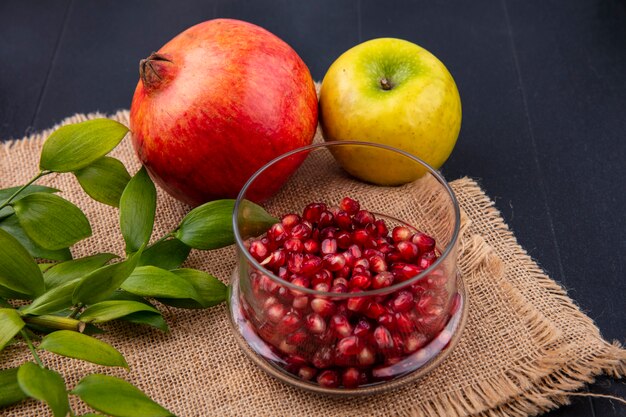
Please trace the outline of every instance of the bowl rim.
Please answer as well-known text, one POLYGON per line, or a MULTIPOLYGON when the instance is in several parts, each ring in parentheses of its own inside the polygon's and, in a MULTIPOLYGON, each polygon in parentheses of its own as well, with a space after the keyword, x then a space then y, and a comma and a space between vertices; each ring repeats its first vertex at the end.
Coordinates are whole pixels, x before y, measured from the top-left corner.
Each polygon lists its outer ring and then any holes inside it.
MULTIPOLYGON (((460 233, 460 207, 454 192, 443 176, 436 170, 420 158, 405 151, 391 146, 372 142, 348 140, 344 141, 328 141, 297 148, 282 154, 269 161, 256 171, 246 182, 239 193, 234 205, 232 223, 236 246, 238 250, 254 268, 278 283, 293 290, 323 298, 333 298, 340 299, 358 297, 374 296, 396 291, 414 284, 435 270, 451 253, 455 247, 460 233), (340 293, 319 291, 295 285, 279 277, 259 263, 245 248, 238 226, 238 212, 249 186, 268 168, 282 160, 298 153, 314 151, 322 148, 330 150, 333 146, 356 146, 375 147, 400 154, 420 164, 443 186, 451 200, 454 212, 454 228, 451 240, 433 264, 418 274, 411 278, 388 287, 351 293, 340 293)), ((384 214, 387 217, 393 217, 384 214)))

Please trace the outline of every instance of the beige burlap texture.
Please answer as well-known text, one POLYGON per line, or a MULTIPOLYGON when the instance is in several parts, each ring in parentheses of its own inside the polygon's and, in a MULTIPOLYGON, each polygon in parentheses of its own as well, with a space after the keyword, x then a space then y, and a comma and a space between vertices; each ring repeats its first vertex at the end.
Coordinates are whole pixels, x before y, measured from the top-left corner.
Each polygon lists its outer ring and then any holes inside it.
MULTIPOLYGON (((464 178, 451 182, 463 212, 459 264, 469 297, 469 313, 463 336, 455 349, 441 365, 423 378, 392 392, 357 398, 331 398, 308 393, 288 386, 263 373, 242 352, 231 333, 225 305, 203 310, 163 309, 164 315, 171 328, 170 333, 128 324, 110 324, 102 338, 121 350, 130 365, 130 372, 107 369, 43 353, 47 365, 62 372, 71 387, 87 373, 104 372, 123 377, 133 382, 157 401, 179 416, 239 415, 244 416, 369 416, 378 415, 463 416, 471 415, 500 416, 534 415, 569 402, 568 396, 601 373, 622 378, 626 373, 626 352, 617 344, 604 341, 593 321, 583 314, 560 286, 547 276, 519 245, 490 200, 475 181, 464 178)), ((40 183, 63 190, 62 195, 82 208, 90 219, 94 235, 72 249, 76 257, 104 251, 123 254, 123 240, 119 231, 117 210, 95 202, 85 195, 71 174, 45 177, 40 183)), ((36 173, 40 149, 51 130, 5 144, 0 148, 0 188, 23 184, 36 173)), ((209 271, 227 283, 235 264, 234 247, 207 252, 194 251, 185 265, 209 271)), ((175 227, 189 208, 159 191, 158 210, 154 236, 159 236, 175 227)), ((363 206, 381 208, 398 189, 385 189, 372 194, 355 185, 352 195, 361 199, 363 206)), ((17 344, 0 353, 0 369, 16 366, 30 358, 27 348, 17 344)), ((48 409, 40 403, 28 401, 1 411, 0 415, 21 416, 48 415, 48 409)), ((128 138, 111 154, 122 160, 132 174, 139 167, 128 138)), ((315 173, 330 169, 331 161, 318 160, 306 167, 294 183, 315 181, 315 173)), ((74 123, 101 115, 75 115, 62 123, 74 123)), ((111 117, 128 125, 128 111, 121 111, 111 117)), ((74 397, 72 403, 76 411, 87 409, 74 397)), ((330 194, 335 201, 343 196, 330 194)))

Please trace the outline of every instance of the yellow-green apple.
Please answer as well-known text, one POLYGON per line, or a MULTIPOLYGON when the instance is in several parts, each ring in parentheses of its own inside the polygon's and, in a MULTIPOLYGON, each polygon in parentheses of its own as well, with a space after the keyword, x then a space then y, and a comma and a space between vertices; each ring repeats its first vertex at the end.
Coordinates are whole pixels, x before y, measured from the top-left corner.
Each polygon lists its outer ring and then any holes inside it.
MULTIPOLYGON (((461 126, 461 102, 455 82, 445 66, 434 55, 417 45, 407 41, 393 38, 381 38, 365 42, 354 47, 343 54, 331 65, 323 80, 320 95, 320 122, 325 140, 355 140, 379 143, 399 148, 420 158, 437 169, 447 160, 455 145, 461 126)), ((416 164, 401 156, 392 157, 389 152, 368 150, 354 146, 349 149, 337 149, 333 154, 347 172, 363 180, 382 185, 398 185, 414 180, 425 171, 416 169, 416 164)))
MULTIPOLYGON (((307 66, 289 45, 268 31, 250 23, 228 19, 217 19, 198 24, 184 31, 140 63, 140 78, 134 94, 130 114, 130 125, 134 147, 139 158, 155 181, 171 195, 194 206, 213 199, 236 197, 246 180, 260 167, 278 155, 311 143, 317 126, 317 98, 314 84, 307 66)), ((265 183, 254 188, 259 192, 252 199, 261 200, 274 193, 297 167, 299 160, 291 163, 263 177, 265 183)))

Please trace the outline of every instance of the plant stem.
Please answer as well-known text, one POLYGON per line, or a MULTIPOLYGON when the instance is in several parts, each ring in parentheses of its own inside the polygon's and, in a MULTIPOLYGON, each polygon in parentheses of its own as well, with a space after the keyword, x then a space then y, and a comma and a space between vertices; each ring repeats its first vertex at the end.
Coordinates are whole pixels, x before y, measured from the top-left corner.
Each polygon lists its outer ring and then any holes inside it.
POLYGON ((7 200, 0 204, 0 209, 4 208, 5 207, 20 193, 26 188, 40 178, 51 173, 51 171, 41 171, 35 176, 27 183, 14 192, 7 200))
POLYGON ((161 242, 166 240, 174 235, 174 231, 170 232, 169 232, 148 246, 151 247, 161 242))
POLYGON ((33 355, 35 360, 40 367, 44 369, 44 365, 36 351, 36 350, 31 340, 26 331, 22 330, 20 332, 22 336, 25 340, 30 350, 33 355))
POLYGON ((77 303, 74 307, 74 309, 70 315, 67 317, 74 319, 75 319, 78 314, 79 314, 80 310, 83 306, 83 304, 81 303, 77 303))
POLYGON ((67 330, 76 331, 82 333, 86 327, 86 323, 80 321, 73 318, 71 318, 49 315, 44 315, 40 316, 25 316, 21 318, 27 323, 57 330, 67 330))

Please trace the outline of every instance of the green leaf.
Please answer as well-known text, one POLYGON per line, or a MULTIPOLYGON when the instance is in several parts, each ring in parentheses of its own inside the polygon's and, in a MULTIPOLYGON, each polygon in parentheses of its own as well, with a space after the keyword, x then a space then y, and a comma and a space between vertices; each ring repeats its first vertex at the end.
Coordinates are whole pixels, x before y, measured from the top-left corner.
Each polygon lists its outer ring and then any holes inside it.
POLYGON ((73 298, 73 303, 93 304, 106 299, 128 278, 135 268, 141 253, 141 247, 140 251, 121 262, 102 267, 90 273, 80 280, 74 291, 73 298))
POLYGON ((169 329, 167 324, 163 318, 160 313, 141 312, 137 312, 121 318, 121 320, 127 321, 136 324, 148 325, 156 328, 164 332, 168 332, 169 329))
POLYGON ((73 302, 73 294, 75 289, 78 284, 78 280, 74 280, 65 283, 58 286, 54 287, 35 299, 31 304, 22 309, 23 314, 38 315, 47 314, 57 312, 63 310, 72 306, 73 302))
POLYGON ((129 182, 124 191, 120 200, 120 226, 126 245, 126 252, 131 253, 137 251, 140 247, 148 242, 152 233, 156 207, 156 189, 145 168, 143 166, 134 177, 129 182))
POLYGON ((23 392, 35 399, 46 402, 52 410, 54 417, 65 417, 69 411, 69 403, 64 380, 59 374, 51 370, 42 368, 31 362, 27 362, 21 365, 17 373, 17 377, 18 383, 23 392))
POLYGON ((121 286, 124 290, 134 294, 146 297, 185 299, 189 298, 201 302, 194 286, 184 279, 171 272, 152 266, 137 267, 121 286))
POLYGON ((114 207, 118 207, 121 196, 130 178, 130 176, 121 161, 114 158, 105 156, 97 160, 88 166, 79 170, 74 173, 84 191, 93 199, 100 202, 114 207))
POLYGON ((39 348, 65 357, 78 359, 105 366, 112 366, 128 368, 128 365, 120 352, 105 342, 83 334, 67 330, 60 330, 49 334, 42 339, 39 348))
MULTIPOLYGON (((44 273, 53 266, 58 264, 56 263, 38 263, 38 266, 41 272, 44 273)), ((44 281, 45 283, 45 278, 44 281)))
POLYGON ((14 211, 12 207, 8 206, 4 207, 5 208, 0 209, 0 220, 4 219, 14 214, 14 211))
POLYGON ((17 216, 13 215, 0 221, 0 228, 6 231, 18 240, 20 243, 33 257, 51 260, 62 261, 68 260, 72 258, 71 251, 67 248, 56 250, 51 250, 45 249, 35 243, 26 233, 18 221, 17 216))
POLYGON ((198 270, 185 268, 171 271, 171 272, 184 279, 193 285, 198 295, 198 301, 192 300, 158 299, 164 303, 175 307, 188 308, 207 308, 224 302, 227 298, 227 286, 213 276, 205 272, 198 270))
POLYGON ((0 284, 11 291, 29 296, 37 296, 43 293, 45 289, 42 274, 34 260, 26 250, 17 240, 4 230, 0 229, 0 284))
POLYGON ((117 257, 116 255, 108 253, 103 253, 72 260, 60 263, 53 266, 44 273, 44 281, 47 288, 55 287, 67 282, 80 278, 88 274, 101 267, 111 260, 117 257))
POLYGON ((77 395, 86 403, 95 410, 117 417, 148 417, 173 416, 173 414, 152 400, 145 394, 137 388, 128 382, 112 376, 97 374, 89 375, 82 379, 72 392, 73 394, 77 395))
POLYGON ((84 322, 89 322, 100 323, 120 318, 139 311, 146 311, 155 313, 159 313, 158 310, 144 303, 135 301, 115 300, 107 300, 92 305, 86 308, 80 316, 80 320, 84 322))
POLYGON ((40 169, 58 172, 65 172, 76 171, 89 165, 108 153, 118 145, 128 131, 128 127, 109 119, 95 119, 80 123, 63 126, 51 134, 44 144, 40 160, 40 169))
POLYGON ((8 342, 12 340, 15 335, 23 328, 25 324, 22 320, 19 314, 16 310, 8 308, 0 308, 0 350, 4 349, 8 342))
POLYGON ((175 237, 187 245, 193 248, 206 250, 219 248, 230 245, 234 242, 234 237, 232 225, 232 216, 234 204, 234 200, 228 199, 209 202, 195 208, 188 213, 182 221, 178 229, 175 233, 175 237))
POLYGON ((160 241, 148 247, 144 251, 140 260, 138 266, 150 265, 169 270, 177 268, 186 260, 190 252, 191 248, 177 239, 173 238, 164 241, 160 241))
POLYGON ((241 229, 240 231, 243 236, 257 236, 267 231, 271 226, 280 220, 272 216, 262 207, 248 200, 244 200, 240 203, 240 207, 238 211, 238 219, 241 229))
POLYGON ((53 194, 36 193, 27 196, 12 204, 19 222, 33 242, 45 248, 53 250, 66 248, 83 239, 90 236, 92 232, 89 222, 81 210, 73 204, 66 200, 53 194))
MULTIPOLYGON (((57 189, 45 186, 31 184, 22 190, 12 201, 13 202, 17 201, 27 195, 35 193, 55 193, 60 191, 57 189)), ((18 190, 22 187, 20 186, 13 187, 0 190, 0 204, 4 202, 14 194, 18 190)))
POLYGON ((17 376, 18 368, 11 368, 4 370, 0 370, 0 387, 3 387, 0 390, 0 408, 16 403, 28 397, 21 389, 17 381, 17 376))

